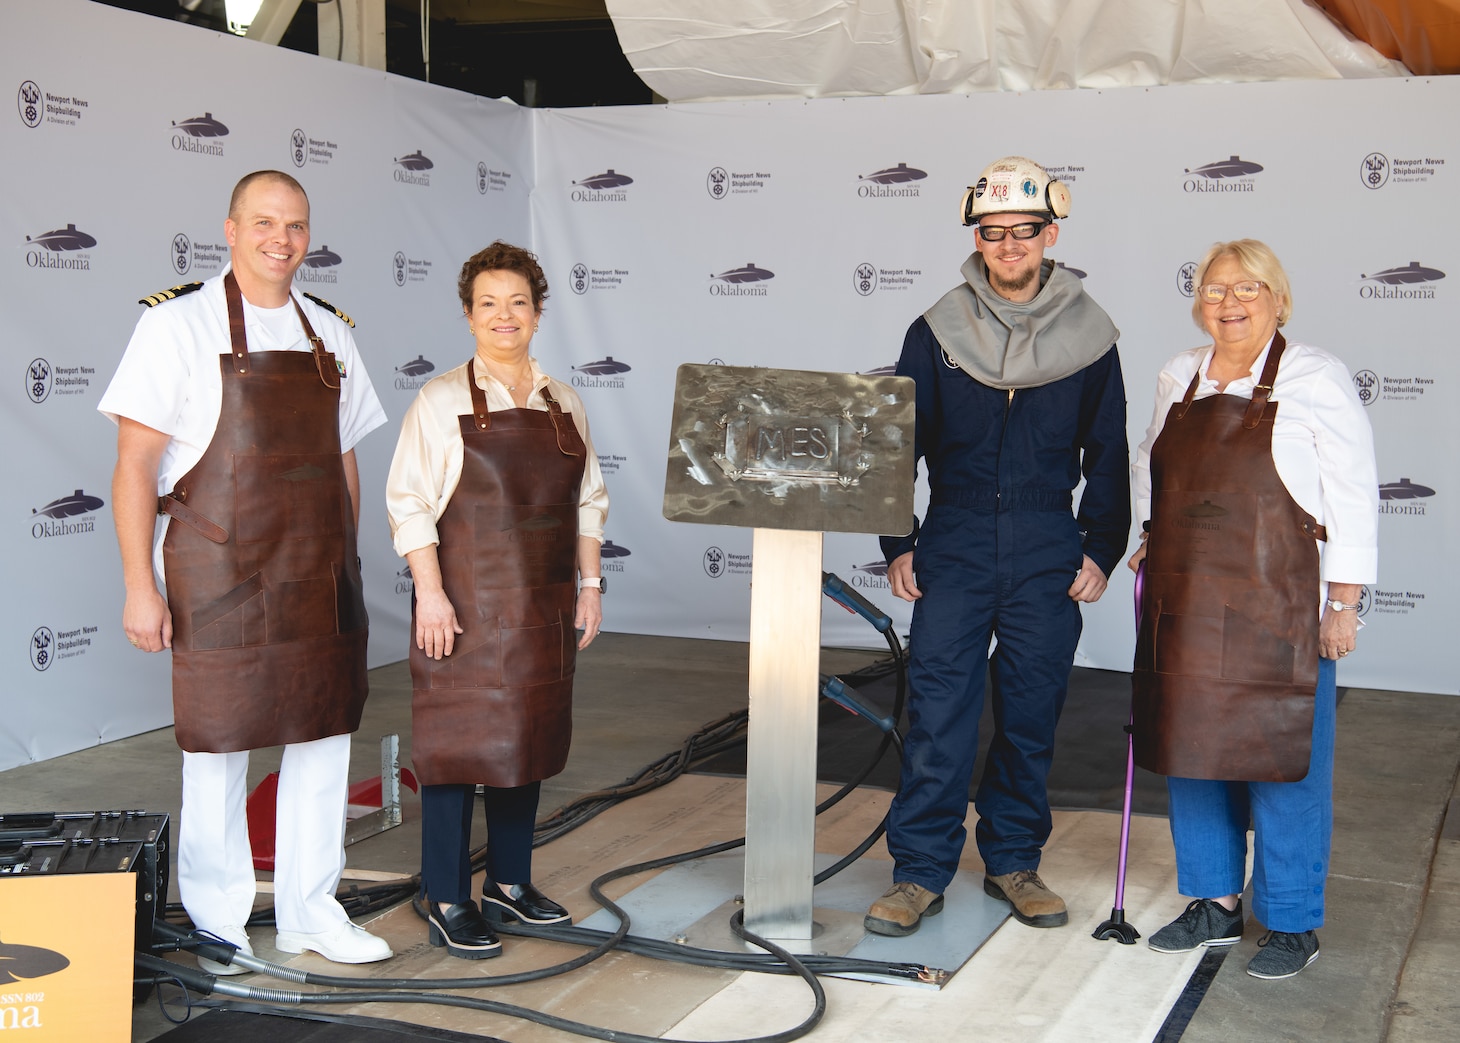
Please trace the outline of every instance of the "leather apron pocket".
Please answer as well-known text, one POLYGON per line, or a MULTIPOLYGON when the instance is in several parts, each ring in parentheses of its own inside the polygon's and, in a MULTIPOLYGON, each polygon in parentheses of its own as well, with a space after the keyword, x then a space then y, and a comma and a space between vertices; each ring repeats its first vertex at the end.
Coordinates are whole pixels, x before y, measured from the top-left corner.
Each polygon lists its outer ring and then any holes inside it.
POLYGON ((191 648, 197 650, 233 648, 264 644, 267 638, 265 599, 262 574, 257 572, 215 600, 193 610, 191 614, 192 637, 191 648))

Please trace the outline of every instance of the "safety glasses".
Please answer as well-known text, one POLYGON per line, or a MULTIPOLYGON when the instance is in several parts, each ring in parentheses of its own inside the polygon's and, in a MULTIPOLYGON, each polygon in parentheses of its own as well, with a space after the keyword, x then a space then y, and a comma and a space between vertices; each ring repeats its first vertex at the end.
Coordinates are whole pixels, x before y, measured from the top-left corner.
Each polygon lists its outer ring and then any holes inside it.
POLYGON ((1050 222, 1046 221, 1023 223, 1011 226, 983 225, 978 225, 978 235, 987 242, 998 242, 1003 240, 1006 235, 1012 235, 1015 240, 1029 240, 1038 235, 1050 222))

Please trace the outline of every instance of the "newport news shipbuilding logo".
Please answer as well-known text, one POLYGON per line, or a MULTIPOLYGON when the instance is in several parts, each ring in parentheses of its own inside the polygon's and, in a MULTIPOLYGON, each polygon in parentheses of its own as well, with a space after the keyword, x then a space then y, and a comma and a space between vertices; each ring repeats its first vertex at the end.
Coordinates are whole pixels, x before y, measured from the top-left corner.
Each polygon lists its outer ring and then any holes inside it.
POLYGON ((755 171, 748 172, 728 171, 723 167, 717 166, 710 170, 706 177, 706 190, 713 199, 720 200, 732 195, 757 195, 763 191, 772 178, 770 173, 755 171))
POLYGON ((221 157, 225 155, 224 144, 220 139, 229 135, 229 129, 225 124, 213 117, 212 112, 206 112, 202 115, 172 122, 171 146, 174 151, 221 157))
POLYGON ((1436 489, 1414 482, 1409 477, 1403 477, 1397 482, 1382 483, 1379 487, 1380 504, 1378 514, 1387 515, 1423 516, 1427 513, 1424 501, 1436 495, 1436 489))
POLYGON ((394 159, 396 168, 391 175, 397 183, 430 186, 430 170, 434 168, 434 163, 419 149, 414 152, 394 159))
POLYGON ((1382 615, 1395 615, 1404 616, 1416 611, 1419 605, 1425 601, 1425 593, 1409 589, 1395 590, 1387 590, 1377 587, 1371 588, 1366 585, 1361 588, 1358 615, 1362 618, 1368 616, 1371 610, 1375 616, 1382 615))
POLYGON ((601 472, 605 477, 617 474, 623 467, 627 461, 627 456, 599 452, 597 456, 601 472))
POLYGON ((1371 152, 1364 157, 1359 166, 1359 176, 1365 187, 1371 190, 1382 189, 1386 184, 1423 183, 1432 180, 1446 161, 1442 158, 1419 157, 1415 158, 1391 158, 1381 152, 1371 152))
POLYGON ((295 167, 301 168, 310 163, 327 165, 332 161, 339 146, 330 140, 311 137, 302 128, 296 128, 290 133, 289 152, 290 159, 295 167))
POLYGON ((1178 270, 1176 278, 1178 290, 1184 297, 1193 298, 1195 293, 1195 280, 1198 267, 1198 261, 1187 261, 1178 270))
POLYGON ((54 630, 46 626, 37 627, 30 638, 30 658, 33 668, 38 671, 46 671, 56 661, 78 657, 86 654, 99 630, 98 626, 85 625, 63 630, 54 630))
POLYGON ((506 190, 512 176, 510 172, 494 170, 482 161, 476 165, 475 178, 477 190, 480 194, 485 195, 490 192, 501 192, 506 190))
POLYGON ((712 545, 706 548, 702 556, 702 567, 708 577, 718 579, 728 574, 750 575, 752 568, 752 555, 748 553, 727 552, 720 547, 712 545))
POLYGON ((305 284, 334 284, 338 282, 338 268, 344 259, 325 244, 306 254, 295 275, 295 282, 305 284))
POLYGON ((885 291, 906 291, 912 288, 915 282, 923 274, 921 269, 903 268, 883 268, 870 262, 862 262, 854 269, 852 282, 854 290, 860 295, 866 297, 881 289, 885 291))
POLYGON ((573 181, 574 190, 570 194, 571 201, 585 203, 620 203, 628 201, 627 186, 633 184, 633 178, 627 175, 618 173, 611 167, 605 171, 580 180, 573 181))
POLYGON ((610 356, 605 358, 573 367, 573 375, 570 382, 574 388, 608 388, 621 389, 626 387, 621 375, 631 371, 631 366, 610 356))
POLYGON ((24 257, 26 266, 35 269, 58 270, 90 270, 90 258, 89 250, 97 246, 97 240, 85 231, 79 229, 73 222, 64 227, 25 237, 28 245, 24 257))
POLYGON ((570 285, 574 293, 578 295, 586 294, 590 290, 602 290, 613 291, 621 288, 624 281, 630 274, 628 269, 608 268, 594 268, 578 262, 572 268, 570 274, 570 285))
POLYGON ((926 171, 908 166, 906 162, 899 162, 894 166, 878 170, 872 173, 858 176, 857 195, 861 198, 919 198, 921 186, 916 183, 928 177, 926 171))
POLYGON ((736 296, 749 296, 764 297, 768 295, 768 288, 762 284, 775 278, 774 272, 760 267, 751 262, 743 266, 710 275, 711 282, 709 289, 710 295, 719 297, 736 296))
POLYGON ((175 275, 180 277, 188 274, 196 267, 201 274, 211 275, 219 272, 228 256, 229 249, 226 243, 194 241, 186 233, 178 232, 171 238, 170 249, 171 264, 175 275))
POLYGON ((27 128, 35 129, 43 122, 55 125, 76 126, 90 104, 77 96, 60 96, 44 90, 34 80, 23 80, 17 90, 17 111, 22 122, 27 128))
POLYGON ((397 251, 392 258, 392 277, 397 286, 402 287, 409 283, 424 283, 429 276, 432 264, 430 260, 409 258, 403 251, 397 251))
POLYGON ((1259 164, 1232 154, 1228 159, 1208 163, 1185 171, 1186 179, 1183 184, 1183 190, 1188 193, 1226 193, 1254 191, 1254 177, 1265 169, 1259 164))
POLYGON ((95 367, 82 365, 70 366, 55 366, 45 357, 37 357, 27 364, 25 377, 27 396, 34 404, 42 403, 54 392, 57 397, 73 396, 85 393, 96 374, 95 367))
POLYGON ((77 488, 73 493, 51 501, 41 508, 32 510, 31 536, 35 539, 48 539, 95 532, 95 518, 91 516, 105 505, 105 500, 77 488))
POLYGON ((1407 266, 1391 268, 1360 276, 1363 283, 1359 290, 1359 298, 1369 300, 1435 300, 1436 288, 1425 284, 1436 282, 1445 278, 1447 274, 1438 269, 1425 266, 1417 261, 1411 261, 1407 266))
POLYGON ((1435 391, 1436 378, 1421 376, 1398 376, 1380 375, 1371 370, 1365 369, 1352 374, 1353 383, 1361 404, 1367 407, 1379 401, 1390 402, 1420 402, 1427 391, 1435 391))
POLYGON ((435 369, 435 364, 427 359, 422 355, 418 355, 416 359, 407 362, 395 368, 394 387, 398 390, 406 391, 419 389, 429 380, 435 369))

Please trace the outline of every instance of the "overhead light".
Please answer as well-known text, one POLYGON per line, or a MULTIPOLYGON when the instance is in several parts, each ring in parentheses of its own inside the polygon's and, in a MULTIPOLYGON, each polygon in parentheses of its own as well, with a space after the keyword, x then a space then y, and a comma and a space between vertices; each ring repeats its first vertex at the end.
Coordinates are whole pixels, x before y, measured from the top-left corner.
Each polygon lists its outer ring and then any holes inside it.
POLYGON ((226 19, 229 31, 238 35, 246 35, 249 27, 262 5, 263 0, 225 0, 226 19))

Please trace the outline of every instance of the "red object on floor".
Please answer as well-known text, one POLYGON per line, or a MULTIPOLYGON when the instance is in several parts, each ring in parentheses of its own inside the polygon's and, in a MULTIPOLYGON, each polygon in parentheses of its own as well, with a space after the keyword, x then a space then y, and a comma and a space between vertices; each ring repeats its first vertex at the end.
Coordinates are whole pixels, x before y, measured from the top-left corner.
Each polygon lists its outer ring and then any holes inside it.
MULTIPOLYGON (((249 795, 246 802, 247 820, 255 870, 274 871, 278 771, 266 775, 249 795)), ((348 804, 379 808, 382 804, 382 781, 377 776, 351 784, 348 789, 348 804)), ((410 769, 401 768, 401 783, 413 792, 418 792, 418 782, 410 769)))

